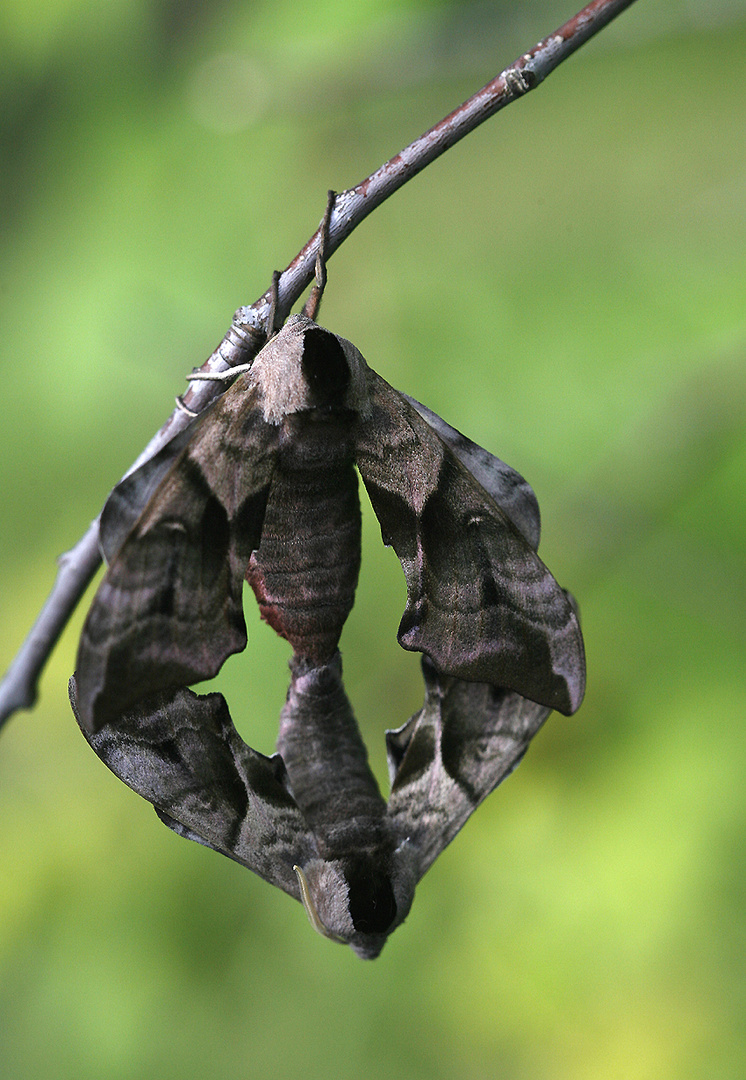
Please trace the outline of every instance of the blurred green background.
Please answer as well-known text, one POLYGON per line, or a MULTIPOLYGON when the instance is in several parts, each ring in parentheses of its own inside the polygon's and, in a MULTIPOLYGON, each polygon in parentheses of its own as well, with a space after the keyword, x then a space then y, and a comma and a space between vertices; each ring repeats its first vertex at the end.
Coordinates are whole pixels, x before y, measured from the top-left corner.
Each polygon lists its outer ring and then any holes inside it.
MULTIPOLYGON (((14 718, 0 739, 0 1077, 135 1080, 204 1077, 568 1080, 743 1079, 746 944, 744 830, 746 364, 746 12, 742 3, 641 0, 536 90, 478 130, 377 211, 333 257, 321 322, 356 342, 374 368, 526 474, 543 505, 543 558, 581 603, 589 662, 589 694, 576 718, 552 717, 519 770, 479 811, 422 882, 410 917, 373 964, 313 934, 299 905, 227 860, 175 836, 95 758, 76 729, 65 695, 84 607, 77 613, 44 674, 38 708, 14 718)), ((319 223, 327 189, 352 186, 574 12, 573 4, 383 0, 239 3, 235 0, 6 0, 0 11, 1 160, 0 291, 4 404, 0 440, 0 667, 9 663, 53 582, 55 556, 75 543, 115 482, 170 411, 186 373, 210 354, 238 305, 253 302, 319 223)), ((422 701, 418 662, 394 641, 404 601, 403 577, 367 506, 359 598, 342 639, 347 685, 380 778, 385 778, 383 728, 399 725, 422 701)), ((219 678, 245 739, 270 753, 287 682, 287 650, 246 605, 251 645, 219 678)))

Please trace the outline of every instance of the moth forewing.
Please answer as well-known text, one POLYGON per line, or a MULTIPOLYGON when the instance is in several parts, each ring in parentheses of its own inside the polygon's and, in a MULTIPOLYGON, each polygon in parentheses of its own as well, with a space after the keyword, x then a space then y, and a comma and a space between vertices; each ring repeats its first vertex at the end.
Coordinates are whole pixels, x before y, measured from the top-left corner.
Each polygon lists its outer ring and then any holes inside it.
MULTIPOLYGON (((538 535, 538 521, 526 490, 517 483, 510 509, 519 520, 517 524, 468 468, 468 458, 459 457, 413 405, 372 371, 368 373, 371 419, 360 424, 357 442, 357 462, 386 543, 392 544, 406 576, 408 597, 398 636, 403 647, 428 654, 442 673, 507 688, 548 707, 572 714, 580 705, 585 686, 585 660, 578 620, 564 593, 536 553, 531 541, 538 535)), ((499 497, 506 481, 491 484, 499 497)))
POLYGON ((540 514, 538 501, 530 485, 516 470, 469 439, 427 407, 408 395, 402 394, 409 403, 448 446, 480 485, 490 494, 501 511, 505 513, 524 536, 534 551, 538 549, 540 538, 540 514))
POLYGON ((418 858, 418 877, 422 876, 483 800, 511 773, 525 753, 531 740, 552 711, 547 707, 534 703, 509 690, 441 675, 426 657, 421 661, 426 688, 425 705, 400 729, 386 734, 392 788, 387 811, 399 834, 408 835, 418 858))
MULTIPOLYGON (((255 394, 234 386, 222 397, 168 466, 113 557, 90 609, 81 634, 76 670, 81 724, 92 733, 150 695, 215 676, 228 656, 245 648, 246 634, 242 603, 243 579, 251 551, 259 544, 279 436, 258 414, 255 394)), ((123 492, 112 509, 114 535, 123 533, 139 494, 137 473, 123 481, 123 492)), ((149 490, 149 462, 141 486, 149 490)))
POLYGON ((70 680, 70 697, 73 710, 90 745, 115 775, 155 807, 164 823, 179 833, 236 860, 300 900, 298 884, 291 865, 310 861, 316 852, 314 839, 284 782, 284 770, 278 757, 268 758, 246 745, 234 727, 222 694, 197 695, 185 689, 155 695, 92 734, 81 723, 77 705, 76 678, 70 680))

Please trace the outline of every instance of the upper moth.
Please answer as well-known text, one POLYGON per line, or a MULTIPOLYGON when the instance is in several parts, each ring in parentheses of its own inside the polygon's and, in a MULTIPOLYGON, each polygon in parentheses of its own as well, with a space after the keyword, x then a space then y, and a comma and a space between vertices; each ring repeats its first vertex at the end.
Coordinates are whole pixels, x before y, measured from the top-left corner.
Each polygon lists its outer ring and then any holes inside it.
POLYGON ((360 562, 360 511, 354 465, 358 467, 387 545, 393 546, 406 574, 407 602, 397 637, 404 648, 425 653, 441 673, 510 689, 534 701, 568 714, 576 710, 584 693, 585 672, 582 636, 572 605, 510 515, 509 498, 515 502, 526 482, 504 464, 505 496, 499 504, 478 479, 485 453, 371 371, 355 346, 298 314, 270 341, 222 397, 152 459, 116 487, 101 516, 101 540, 108 567, 83 628, 77 666, 80 721, 91 733, 148 695, 213 677, 228 656, 246 647, 241 585, 248 578, 265 619, 291 644, 295 653, 318 665, 330 661, 353 603, 360 562))

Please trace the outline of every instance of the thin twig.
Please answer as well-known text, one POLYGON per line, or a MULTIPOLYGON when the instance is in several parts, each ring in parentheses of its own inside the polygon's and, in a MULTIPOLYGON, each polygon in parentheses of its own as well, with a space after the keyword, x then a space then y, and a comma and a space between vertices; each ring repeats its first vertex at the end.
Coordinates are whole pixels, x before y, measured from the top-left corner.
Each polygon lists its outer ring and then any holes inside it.
POLYGON ((302 314, 314 321, 316 320, 327 281, 326 261, 328 246, 329 227, 336 200, 336 192, 330 189, 328 193, 326 210, 320 228, 320 237, 315 262, 315 282, 302 310, 302 314))
MULTIPOLYGON (((326 261, 372 210, 444 152, 507 104, 538 86, 562 62, 635 0, 594 0, 570 20, 523 55, 467 101, 356 186, 336 195, 325 238, 326 261)), ((101 562, 96 519, 80 541, 59 559, 59 570, 51 592, 32 629, 0 684, 0 726, 17 710, 34 706, 39 676, 57 640, 101 562)), ((223 340, 199 370, 207 372, 220 371, 236 365, 250 363, 263 344, 271 300, 270 289, 251 306, 239 308, 223 340)), ((276 322, 280 324, 313 278, 324 221, 278 279, 276 322)), ((214 381, 191 383, 174 412, 131 467, 130 472, 150 458, 180 430, 221 392, 214 381)))

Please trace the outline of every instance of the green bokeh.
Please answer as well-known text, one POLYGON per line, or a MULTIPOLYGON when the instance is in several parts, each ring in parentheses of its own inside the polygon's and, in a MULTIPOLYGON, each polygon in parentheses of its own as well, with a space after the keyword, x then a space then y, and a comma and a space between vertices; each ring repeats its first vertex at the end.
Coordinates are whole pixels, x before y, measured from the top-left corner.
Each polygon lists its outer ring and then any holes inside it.
MULTIPOLYGON (((580 600, 589 656, 589 695, 576 718, 552 717, 517 774, 484 805, 420 885, 411 916, 372 965, 312 934, 300 906, 232 863, 175 836, 93 756, 76 729, 64 693, 83 612, 78 612, 47 668, 35 713, 16 716, 0 739, 0 1076, 5 1080, 140 1080, 203 1077, 405 1080, 741 1080, 746 1075, 744 865, 746 489, 746 24, 740 4, 642 0, 535 92, 492 120, 377 211, 332 259, 322 322, 355 341, 374 368, 524 472, 542 501, 545 561, 580 600)), ((116 480, 166 416, 188 370, 205 360, 238 306, 255 300, 319 222, 327 189, 352 186, 573 12, 570 4, 456 4, 391 0, 250 3, 147 0, 6 0, 0 15, 0 193, 0 353, 5 397, 0 445, 0 667, 6 667, 50 588, 57 554, 74 544, 116 480)), ((401 724, 422 699, 417 662, 394 643, 405 592, 400 571, 368 512, 359 598, 342 640, 347 684, 379 774, 384 777, 383 728, 401 724)), ((287 681, 287 650, 247 607, 251 646, 220 678, 246 740, 270 752, 287 681)))

